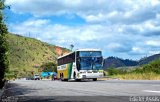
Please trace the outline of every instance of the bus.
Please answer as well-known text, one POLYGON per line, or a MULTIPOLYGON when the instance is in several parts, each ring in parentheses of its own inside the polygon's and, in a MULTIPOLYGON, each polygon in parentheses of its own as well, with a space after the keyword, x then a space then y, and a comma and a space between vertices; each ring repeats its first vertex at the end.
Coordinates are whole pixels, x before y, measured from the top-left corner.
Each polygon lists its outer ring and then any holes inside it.
POLYGON ((93 79, 93 81, 97 81, 97 78, 99 78, 103 77, 103 73, 102 64, 103 62, 102 51, 97 49, 80 49, 66 55, 58 57, 57 76, 59 80, 60 78, 63 81, 74 80, 79 81, 83 79, 93 79))

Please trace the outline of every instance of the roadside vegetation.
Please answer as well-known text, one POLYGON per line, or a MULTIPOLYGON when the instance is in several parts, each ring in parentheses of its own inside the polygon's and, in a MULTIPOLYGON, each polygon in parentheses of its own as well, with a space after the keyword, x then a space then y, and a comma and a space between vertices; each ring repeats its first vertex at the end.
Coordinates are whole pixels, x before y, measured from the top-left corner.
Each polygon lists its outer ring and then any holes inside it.
POLYGON ((48 62, 40 66, 39 70, 45 72, 57 72, 57 64, 56 64, 52 62, 48 62))
POLYGON ((140 66, 136 68, 115 68, 111 67, 107 69, 107 74, 112 77, 114 78, 118 78, 124 80, 122 79, 137 80, 160 80, 160 59, 156 59, 158 60, 153 61, 148 64, 141 66, 140 66))
POLYGON ((45 71, 45 69, 49 70, 50 69, 54 69, 51 71, 55 71, 55 67, 57 62, 57 58, 59 55, 55 48, 57 48, 62 52, 68 52, 70 51, 65 48, 57 47, 58 46, 48 44, 44 42, 42 42, 33 38, 26 37, 14 34, 8 34, 7 37, 7 43, 8 41, 10 52, 9 50, 10 55, 9 62, 10 60, 9 71, 6 75, 6 79, 10 80, 10 79, 26 77, 33 76, 33 74, 39 74, 42 72, 40 71, 45 71), (46 67, 50 65, 54 65, 51 67, 46 67))
POLYGON ((4 77, 6 72, 8 71, 9 61, 8 57, 9 55, 8 51, 9 51, 8 45, 7 40, 6 42, 8 32, 7 27, 4 23, 4 18, 3 11, 6 7, 7 8, 4 4, 4 0, 0 0, 0 90, 3 86, 5 81, 5 78, 4 77))

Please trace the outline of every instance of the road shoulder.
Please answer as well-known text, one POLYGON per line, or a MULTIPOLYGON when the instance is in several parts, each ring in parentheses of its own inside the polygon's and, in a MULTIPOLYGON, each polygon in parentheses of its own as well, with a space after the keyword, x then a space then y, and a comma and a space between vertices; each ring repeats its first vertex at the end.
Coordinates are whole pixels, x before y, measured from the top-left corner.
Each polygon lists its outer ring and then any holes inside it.
POLYGON ((0 91, 0 97, 1 97, 3 92, 1 88, 0 91))

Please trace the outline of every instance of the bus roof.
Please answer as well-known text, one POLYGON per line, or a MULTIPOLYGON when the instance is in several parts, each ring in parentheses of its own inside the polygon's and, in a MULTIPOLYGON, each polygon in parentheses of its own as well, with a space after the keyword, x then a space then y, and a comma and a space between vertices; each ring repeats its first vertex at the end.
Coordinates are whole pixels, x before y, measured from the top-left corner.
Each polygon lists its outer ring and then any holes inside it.
POLYGON ((75 52, 71 52, 69 53, 68 53, 62 56, 59 56, 58 59, 69 55, 75 52))
POLYGON ((59 58, 57 59, 62 58, 71 54, 78 51, 102 51, 99 49, 78 49, 73 52, 71 52, 62 56, 58 57, 59 58))
POLYGON ((102 51, 99 49, 78 49, 75 51, 102 51))

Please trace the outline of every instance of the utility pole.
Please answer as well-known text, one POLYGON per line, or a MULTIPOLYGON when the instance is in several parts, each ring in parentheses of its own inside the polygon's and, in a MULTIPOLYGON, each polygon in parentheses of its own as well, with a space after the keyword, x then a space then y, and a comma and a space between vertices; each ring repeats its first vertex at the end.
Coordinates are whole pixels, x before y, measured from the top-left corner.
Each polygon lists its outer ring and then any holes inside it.
POLYGON ((70 50, 72 51, 74 47, 74 45, 72 43, 70 46, 70 50))

